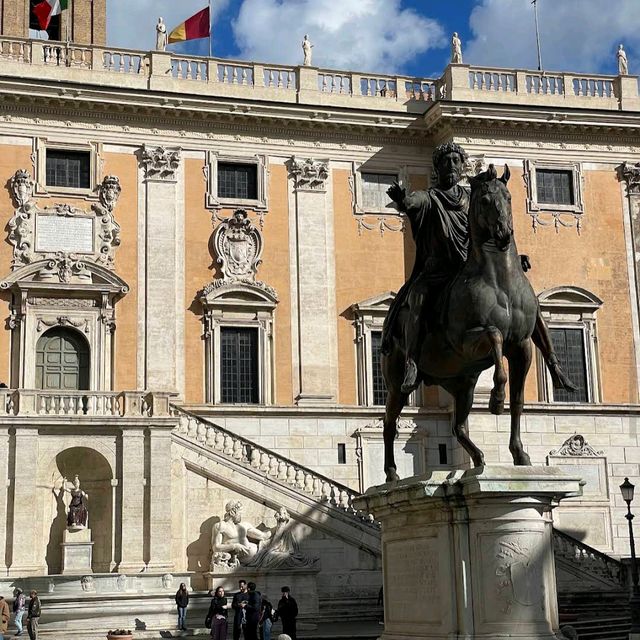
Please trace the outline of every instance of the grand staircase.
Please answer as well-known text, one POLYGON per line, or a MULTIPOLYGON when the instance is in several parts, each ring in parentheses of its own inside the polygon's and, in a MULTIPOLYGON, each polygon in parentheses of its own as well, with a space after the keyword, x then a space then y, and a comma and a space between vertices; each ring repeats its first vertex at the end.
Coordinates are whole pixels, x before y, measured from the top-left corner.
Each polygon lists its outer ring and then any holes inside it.
MULTIPOLYGON (((215 477, 217 467, 222 466, 242 475, 243 490, 250 496, 260 497, 265 483, 286 507, 288 502, 306 505, 307 509, 297 509, 297 517, 325 530, 376 555, 381 553, 379 525, 371 515, 353 508, 353 501, 360 493, 215 424, 180 407, 174 406, 172 410, 180 423, 172 435, 174 442, 182 446, 189 464, 215 477)), ((629 592, 625 568, 622 563, 558 530, 554 530, 553 538, 558 590, 558 599, 561 628, 569 626, 575 630, 578 640, 627 640, 630 627, 629 592)), ((374 619, 378 613, 373 603, 359 604, 351 601, 349 618, 374 619)), ((335 612, 335 603, 327 603, 324 613, 331 617, 335 612)))

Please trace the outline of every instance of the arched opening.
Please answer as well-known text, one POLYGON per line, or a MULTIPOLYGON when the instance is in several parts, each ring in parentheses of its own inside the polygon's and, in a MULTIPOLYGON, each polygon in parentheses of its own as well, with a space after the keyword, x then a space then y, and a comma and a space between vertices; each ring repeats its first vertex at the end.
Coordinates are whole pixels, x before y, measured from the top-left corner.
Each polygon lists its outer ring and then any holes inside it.
POLYGON ((63 327, 56 327, 43 334, 39 339, 36 346, 36 388, 46 390, 88 390, 90 383, 90 352, 88 343, 82 335, 74 330, 63 327))
POLYGON ((45 513, 46 559, 49 575, 61 573, 62 555, 60 544, 63 540, 63 534, 66 527, 66 506, 70 500, 61 491, 63 477, 70 483, 77 474, 81 483, 81 487, 88 495, 88 525, 91 530, 91 538, 94 543, 92 568, 95 574, 110 572, 113 567, 113 509, 112 482, 113 474, 110 464, 104 456, 96 450, 84 447, 74 447, 61 452, 56 456, 52 482, 53 486, 52 499, 45 503, 45 509, 50 512, 45 513))

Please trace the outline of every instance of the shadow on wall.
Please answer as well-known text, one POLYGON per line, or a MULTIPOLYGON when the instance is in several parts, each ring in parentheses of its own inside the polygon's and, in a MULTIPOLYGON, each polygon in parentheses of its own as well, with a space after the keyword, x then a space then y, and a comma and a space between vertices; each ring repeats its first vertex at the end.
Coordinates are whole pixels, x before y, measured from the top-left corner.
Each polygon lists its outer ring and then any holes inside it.
POLYGON ((202 573, 209 571, 209 563, 211 552, 211 538, 214 525, 220 522, 220 518, 216 516, 208 518, 201 523, 199 535, 198 539, 190 543, 187 547, 187 571, 197 572, 195 578, 200 578, 202 573))

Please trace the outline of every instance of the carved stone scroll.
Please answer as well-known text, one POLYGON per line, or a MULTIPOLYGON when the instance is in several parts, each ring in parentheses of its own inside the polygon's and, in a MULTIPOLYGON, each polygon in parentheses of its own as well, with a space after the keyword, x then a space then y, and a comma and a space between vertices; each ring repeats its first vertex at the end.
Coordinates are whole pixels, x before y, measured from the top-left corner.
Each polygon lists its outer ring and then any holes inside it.
POLYGON ((603 451, 596 451, 586 440, 581 434, 575 434, 569 438, 556 450, 551 451, 548 455, 555 456, 586 457, 598 457, 603 455, 603 451))

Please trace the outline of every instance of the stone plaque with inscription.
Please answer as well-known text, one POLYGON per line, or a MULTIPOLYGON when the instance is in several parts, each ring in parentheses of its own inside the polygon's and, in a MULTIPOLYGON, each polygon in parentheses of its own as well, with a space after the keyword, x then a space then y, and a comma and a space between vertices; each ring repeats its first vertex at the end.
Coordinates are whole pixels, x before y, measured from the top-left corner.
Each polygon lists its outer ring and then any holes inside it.
POLYGON ((72 217, 49 215, 38 215, 36 221, 36 236, 35 251, 45 253, 54 253, 59 252, 79 254, 90 254, 94 252, 94 219, 89 217, 72 217))

